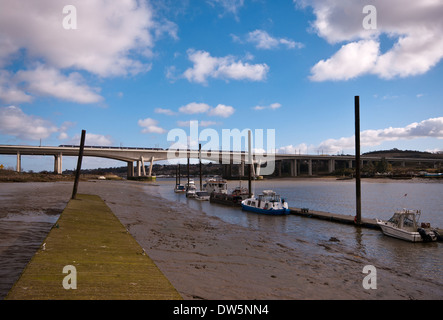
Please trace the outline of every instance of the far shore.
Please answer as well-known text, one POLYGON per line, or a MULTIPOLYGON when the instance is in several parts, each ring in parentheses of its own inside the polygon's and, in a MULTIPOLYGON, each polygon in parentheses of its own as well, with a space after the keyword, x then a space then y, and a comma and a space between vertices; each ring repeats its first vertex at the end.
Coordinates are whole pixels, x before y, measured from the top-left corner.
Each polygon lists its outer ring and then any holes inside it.
MULTIPOLYGON (((0 183, 27 182, 44 182, 67 181, 74 181, 76 175, 70 174, 57 174, 50 172, 41 172, 37 173, 31 172, 25 172, 17 173, 16 171, 2 169, 4 170, 0 170, 0 183)), ((305 175, 301 175, 296 177, 282 176, 283 177, 271 176, 267 176, 262 179, 258 179, 255 181, 266 180, 276 180, 280 179, 287 180, 304 180, 302 179, 317 180, 338 181, 355 180, 355 178, 341 175, 315 175, 311 176, 305 175)), ((436 181, 443 182, 443 176, 430 177, 420 176, 409 177, 407 176, 376 176, 372 177, 362 177, 362 180, 369 181, 390 181, 394 180, 405 181, 411 180, 418 181, 436 181)), ((97 180, 124 180, 127 178, 110 173, 102 174, 87 174, 80 174, 80 181, 97 180)), ((174 179, 175 177, 158 176, 157 179, 174 179)), ((234 177, 234 178, 228 180, 236 181, 240 179, 234 177)), ((185 179, 186 175, 182 174, 181 178, 185 179)), ((194 180, 199 177, 193 176, 194 180)), ((240 180, 248 180, 244 178, 240 180)))

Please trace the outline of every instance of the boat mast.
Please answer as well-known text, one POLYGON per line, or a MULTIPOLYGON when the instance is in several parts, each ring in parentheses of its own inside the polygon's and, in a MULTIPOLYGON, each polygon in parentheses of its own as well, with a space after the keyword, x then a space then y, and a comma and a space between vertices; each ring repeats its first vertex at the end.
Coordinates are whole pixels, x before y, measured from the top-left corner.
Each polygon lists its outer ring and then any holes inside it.
POLYGON ((249 129, 248 134, 248 175, 248 180, 249 198, 253 197, 252 196, 252 176, 251 178, 252 170, 252 158, 251 139, 251 132, 249 129))
POLYGON ((200 191, 202 191, 202 171, 201 156, 201 144, 199 144, 199 165, 200 181, 200 191))
POLYGON ((187 188, 188 190, 190 183, 189 185, 190 181, 190 158, 189 153, 188 151, 187 162, 187 188))

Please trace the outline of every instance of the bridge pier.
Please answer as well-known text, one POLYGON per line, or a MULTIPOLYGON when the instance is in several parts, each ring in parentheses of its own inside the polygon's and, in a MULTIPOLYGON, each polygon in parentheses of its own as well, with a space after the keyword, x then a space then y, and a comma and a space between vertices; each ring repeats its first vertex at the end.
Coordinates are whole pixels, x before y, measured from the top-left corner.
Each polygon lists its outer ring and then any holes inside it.
POLYGON ((331 173, 335 171, 335 159, 329 159, 328 164, 328 172, 331 173))
POLYGON ((313 175, 312 166, 312 159, 309 159, 308 162, 308 175, 311 176, 313 175))
POLYGON ((17 173, 20 173, 21 171, 21 155, 19 151, 17 153, 17 164, 16 169, 17 173))
POLYGON ((154 156, 151 157, 151 158, 149 170, 148 176, 151 177, 152 175, 152 170, 154 163, 154 156))
POLYGON ((296 177, 298 174, 298 170, 297 159, 294 159, 290 160, 290 173, 291 177, 296 177))
POLYGON ((54 155, 54 173, 58 174, 62 174, 62 153, 61 153, 57 155, 54 155))
POLYGON ((127 162, 127 167, 128 169, 127 174, 127 178, 135 177, 134 176, 134 163, 132 161, 128 161, 130 162, 127 162))

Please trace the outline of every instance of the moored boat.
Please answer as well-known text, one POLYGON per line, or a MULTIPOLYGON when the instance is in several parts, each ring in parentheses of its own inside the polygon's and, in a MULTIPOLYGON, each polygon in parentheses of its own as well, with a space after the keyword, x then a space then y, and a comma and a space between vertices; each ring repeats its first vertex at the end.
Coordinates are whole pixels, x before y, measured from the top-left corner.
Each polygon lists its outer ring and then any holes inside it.
POLYGON ((409 210, 405 209, 396 212, 389 220, 385 221, 376 218, 377 223, 380 227, 385 235, 404 240, 412 242, 428 242, 437 241, 439 235, 437 231, 431 228, 429 223, 421 223, 419 226, 419 219, 421 214, 421 210, 409 210))
POLYGON ((231 206, 241 206, 241 202, 249 197, 249 192, 247 188, 241 187, 236 187, 232 192, 228 193, 218 193, 212 192, 210 195, 210 202, 212 203, 216 203, 231 206))
POLYGON ((185 193, 186 191, 186 189, 184 185, 180 184, 176 184, 175 189, 174 187, 174 192, 177 193, 185 193))
POLYGON ((197 200, 204 201, 209 201, 210 197, 209 193, 205 191, 197 191, 195 197, 193 197, 197 200))
POLYGON ((271 215, 285 215, 291 213, 288 207, 288 203, 272 190, 265 190, 257 197, 259 198, 254 197, 246 199, 241 202, 242 208, 243 210, 253 212, 271 215))
POLYGON ((227 187, 227 181, 218 177, 210 177, 212 178, 208 178, 203 186, 203 189, 209 193, 207 194, 216 193, 228 194, 227 187))

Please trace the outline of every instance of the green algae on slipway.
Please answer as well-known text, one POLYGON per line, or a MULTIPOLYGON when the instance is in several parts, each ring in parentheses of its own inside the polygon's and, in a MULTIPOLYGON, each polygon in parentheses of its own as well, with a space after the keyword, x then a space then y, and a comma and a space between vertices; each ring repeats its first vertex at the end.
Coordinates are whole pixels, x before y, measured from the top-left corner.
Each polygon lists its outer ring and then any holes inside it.
POLYGON ((180 295, 132 236, 128 232, 100 197, 92 195, 78 195, 76 200, 71 200, 50 232, 40 247, 8 294, 6 299, 29 300, 33 299, 40 300, 97 299, 142 300, 160 300, 181 299, 180 295))

